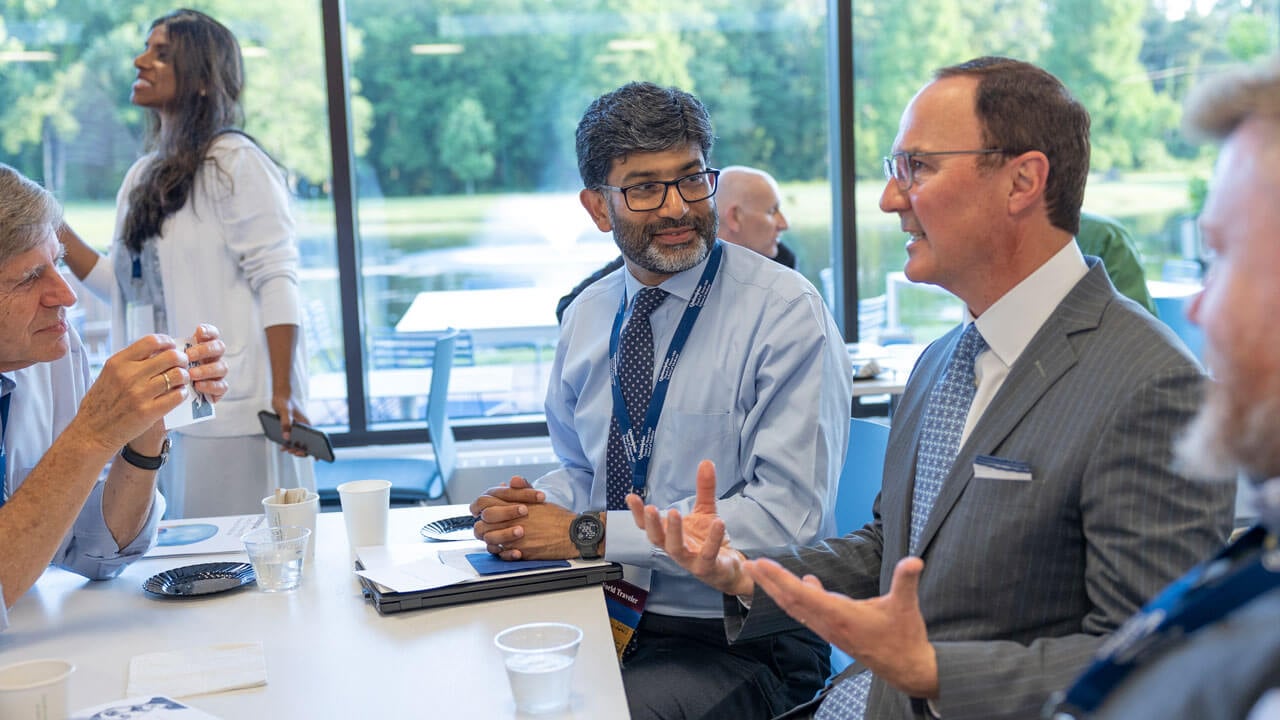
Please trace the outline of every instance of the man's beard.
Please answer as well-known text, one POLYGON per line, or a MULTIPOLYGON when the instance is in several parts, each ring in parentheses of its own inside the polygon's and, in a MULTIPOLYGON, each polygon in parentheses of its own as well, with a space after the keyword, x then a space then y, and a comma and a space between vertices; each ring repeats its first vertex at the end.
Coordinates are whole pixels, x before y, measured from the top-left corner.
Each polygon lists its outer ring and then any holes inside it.
POLYGON ((1280 394, 1260 384, 1242 383, 1225 378, 1208 386, 1203 404, 1184 432, 1175 449, 1175 467, 1191 476, 1203 479, 1234 479, 1237 472, 1242 471, 1253 478, 1262 479, 1280 475, 1280 442, 1277 438, 1280 426, 1280 394))
POLYGON ((624 256, 642 269, 655 274, 672 275, 694 267, 706 257, 715 241, 718 226, 715 211, 699 214, 690 213, 680 220, 664 219, 645 225, 630 223, 618 217, 611 204, 608 208, 615 241, 624 256), (683 226, 690 226, 702 242, 693 242, 682 248, 663 247, 654 241, 653 237, 657 232, 683 226))

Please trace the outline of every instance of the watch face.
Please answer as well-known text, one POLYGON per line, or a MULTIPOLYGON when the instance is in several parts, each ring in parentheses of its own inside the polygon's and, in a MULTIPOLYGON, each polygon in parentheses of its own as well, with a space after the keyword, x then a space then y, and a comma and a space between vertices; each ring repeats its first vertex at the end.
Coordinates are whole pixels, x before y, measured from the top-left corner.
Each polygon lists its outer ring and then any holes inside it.
POLYGON ((598 518, 588 515, 581 515, 576 518, 571 526, 571 538, 574 543, 579 545, 594 544, 599 541, 603 533, 602 525, 598 518))

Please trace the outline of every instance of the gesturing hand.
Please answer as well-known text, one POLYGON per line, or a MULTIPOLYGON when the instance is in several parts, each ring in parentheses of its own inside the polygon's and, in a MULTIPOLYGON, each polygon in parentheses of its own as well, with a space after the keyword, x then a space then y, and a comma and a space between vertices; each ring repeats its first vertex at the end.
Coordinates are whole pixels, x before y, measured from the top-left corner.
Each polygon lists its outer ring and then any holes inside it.
POLYGON ((716 512, 716 479, 714 463, 704 460, 698 465, 694 506, 689 514, 683 517, 674 509, 669 510, 664 517, 654 505, 646 506, 637 494, 627 495, 626 502, 638 527, 644 530, 650 542, 665 551, 675 562, 703 582, 726 594, 749 596, 753 592, 754 586, 749 576, 742 572, 743 555, 730 546, 725 525, 716 512))
POLYGON ((888 594, 865 600, 855 600, 839 593, 826 591, 818 577, 807 575, 801 579, 774 561, 763 559, 743 562, 745 571, 785 612, 829 642, 865 664, 874 674, 898 689, 914 697, 936 698, 938 690, 936 655, 928 639, 925 624, 918 603, 918 584, 924 565, 918 557, 906 557, 897 564, 888 594))

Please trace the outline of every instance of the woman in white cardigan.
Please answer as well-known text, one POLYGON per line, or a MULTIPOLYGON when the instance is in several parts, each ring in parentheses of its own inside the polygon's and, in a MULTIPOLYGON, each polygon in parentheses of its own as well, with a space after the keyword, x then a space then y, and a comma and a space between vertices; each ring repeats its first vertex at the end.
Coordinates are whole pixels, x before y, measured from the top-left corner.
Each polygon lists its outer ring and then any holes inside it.
POLYGON ((168 518, 260 513, 262 498, 278 487, 315 487, 311 460, 280 451, 263 433, 256 413, 267 408, 279 415, 286 430, 295 422, 308 422, 304 413, 307 385, 297 278, 298 255, 287 192, 279 169, 259 146, 241 131, 243 73, 240 47, 231 32, 204 13, 180 9, 153 22, 144 51, 133 61, 137 71, 130 101, 149 111, 148 152, 131 167, 118 194, 115 238, 104 260, 66 226, 59 233, 67 249, 67 265, 96 294, 113 301, 112 344, 118 348, 149 332, 166 334, 207 321, 221 328, 230 389, 211 420, 184 426, 171 433, 170 461, 161 471, 160 486, 169 506, 168 518))

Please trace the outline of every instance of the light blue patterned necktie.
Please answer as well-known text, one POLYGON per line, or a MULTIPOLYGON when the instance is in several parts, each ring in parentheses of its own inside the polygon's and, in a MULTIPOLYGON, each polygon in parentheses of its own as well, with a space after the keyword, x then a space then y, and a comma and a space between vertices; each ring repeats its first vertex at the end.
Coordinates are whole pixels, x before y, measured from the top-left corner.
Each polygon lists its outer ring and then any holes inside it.
POLYGON ((950 472, 959 449, 966 419, 976 391, 974 367, 976 356, 988 347, 974 323, 970 323, 961 336, 941 379, 932 389, 922 427, 913 495, 909 549, 913 555, 917 550, 918 542, 944 480, 950 472))
MULTIPOLYGON (((974 366, 977 355, 988 347, 975 323, 971 323, 962 335, 940 380, 931 391, 922 427, 913 497, 910 539, 910 547, 913 552, 946 476, 950 472, 959 448, 966 418, 976 391, 974 366)), ((839 683, 825 695, 815 715, 815 720, 860 720, 864 717, 873 673, 865 671, 839 683)))

